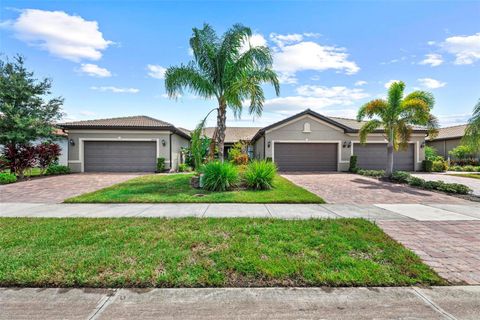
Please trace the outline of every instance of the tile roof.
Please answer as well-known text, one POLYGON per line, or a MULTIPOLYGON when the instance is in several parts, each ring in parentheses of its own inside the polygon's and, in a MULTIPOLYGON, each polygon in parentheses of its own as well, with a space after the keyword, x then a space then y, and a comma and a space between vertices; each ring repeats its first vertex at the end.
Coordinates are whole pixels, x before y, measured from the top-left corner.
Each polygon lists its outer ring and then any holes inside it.
POLYGON ((146 116, 131 116, 127 117, 123 117, 102 119, 69 122, 58 125, 63 128, 86 128, 90 127, 95 128, 108 128, 112 127, 119 128, 119 127, 126 128, 169 128, 174 127, 172 124, 146 116))
MULTIPOLYGON (((238 140, 250 141, 261 128, 259 127, 227 127, 226 130, 225 143, 234 143, 240 141, 238 140)), ((215 127, 208 127, 204 129, 204 133, 207 137, 211 138, 213 135, 215 127)))
POLYGON ((438 135, 434 138, 429 140, 431 140, 432 141, 446 139, 459 138, 464 136, 465 130, 467 126, 468 125, 464 124, 462 125, 458 125, 449 127, 441 128, 440 127, 438 135))

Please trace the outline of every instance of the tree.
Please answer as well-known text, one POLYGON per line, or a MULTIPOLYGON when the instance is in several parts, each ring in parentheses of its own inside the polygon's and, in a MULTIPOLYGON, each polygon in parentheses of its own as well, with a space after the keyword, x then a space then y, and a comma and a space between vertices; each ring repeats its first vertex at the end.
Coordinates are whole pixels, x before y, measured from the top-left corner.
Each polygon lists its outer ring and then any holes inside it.
POLYGON ((360 139, 361 143, 366 143, 367 135, 381 129, 387 142, 387 152, 386 175, 389 176, 393 173, 393 159, 394 151, 407 148, 414 126, 423 126, 427 128, 429 135, 434 136, 438 133, 438 119, 430 113, 434 105, 434 98, 431 93, 423 91, 415 91, 404 97, 405 83, 401 82, 395 82, 389 87, 387 100, 383 99, 376 99, 369 102, 362 106, 358 112, 357 121, 368 120, 360 129, 360 139))
POLYGON ((204 24, 202 29, 193 28, 193 33, 190 39, 190 46, 193 52, 194 59, 187 64, 168 68, 165 74, 165 85, 167 93, 171 98, 175 98, 182 94, 185 88, 199 96, 208 99, 212 98, 216 99, 218 104, 217 115, 217 126, 212 143, 216 143, 220 160, 223 161, 224 155, 224 144, 226 125, 226 114, 227 108, 231 108, 236 118, 241 115, 245 101, 249 101, 249 113, 260 116, 263 110, 263 104, 265 100, 264 92, 261 85, 266 82, 273 85, 277 95, 279 95, 279 82, 276 74, 272 69, 272 56, 270 50, 264 46, 251 46, 249 40, 252 34, 251 29, 240 24, 236 24, 219 37, 210 25, 204 24))
POLYGON ((475 152, 480 152, 480 99, 474 108, 472 116, 469 120, 464 136, 462 140, 462 143, 468 146, 475 152))
POLYGON ((61 108, 63 104, 63 99, 59 97, 46 100, 45 96, 51 94, 51 90, 52 83, 50 79, 37 80, 34 76, 33 72, 27 70, 24 64, 24 59, 20 56, 15 56, 13 61, 5 60, 0 60, 0 144, 9 145, 14 149, 23 149, 18 146, 28 144, 33 141, 40 138, 47 138, 54 139, 54 130, 53 123, 62 118, 61 108))

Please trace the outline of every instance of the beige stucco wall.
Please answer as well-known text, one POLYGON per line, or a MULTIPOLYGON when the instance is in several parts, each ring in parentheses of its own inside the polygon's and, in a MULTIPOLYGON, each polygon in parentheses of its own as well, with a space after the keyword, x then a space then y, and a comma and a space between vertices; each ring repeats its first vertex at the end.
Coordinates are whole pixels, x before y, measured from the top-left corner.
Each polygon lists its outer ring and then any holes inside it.
MULTIPOLYGON (((68 130, 68 140, 72 139, 74 141, 74 145, 70 145, 68 149, 68 162, 72 172, 82 172, 83 152, 83 141, 157 141, 157 156, 165 158, 166 168, 170 169, 170 131, 146 131, 124 130, 68 130), (162 140, 165 140, 165 146, 162 145, 162 140)), ((172 153, 180 151, 174 148, 176 148, 183 143, 173 136, 178 137, 177 135, 172 135, 172 153)))
POLYGON ((181 157, 181 148, 184 147, 188 147, 189 145, 189 140, 183 137, 173 133, 172 138, 172 166, 176 171, 178 168, 178 164, 180 163, 181 157))
POLYGON ((254 147, 254 155, 255 159, 264 159, 265 157, 264 152, 264 148, 266 148, 264 145, 264 137, 261 137, 255 142, 254 147))
POLYGON ((451 139, 432 141, 427 142, 427 146, 428 145, 436 149, 438 154, 448 160, 449 154, 447 153, 461 144, 461 138, 457 138, 455 139, 451 139))
MULTIPOLYGON (((337 156, 338 160, 338 171, 348 171, 350 157, 353 153, 353 147, 355 142, 359 143, 359 138, 358 134, 348 134, 344 133, 343 129, 333 126, 316 118, 307 115, 290 122, 279 126, 265 132, 266 148, 264 157, 272 157, 275 142, 290 142, 295 141, 312 142, 338 143, 339 156, 337 156), (310 124, 310 132, 304 132, 304 127, 307 122, 310 124), (344 141, 353 143, 351 147, 343 147, 344 141), (270 142, 270 148, 268 148, 268 142, 270 142)), ((415 144, 415 170, 421 170, 421 163, 424 159, 424 149, 420 146, 425 140, 424 134, 414 134, 410 142, 415 144)), ((386 142, 382 134, 370 134, 367 141, 371 143, 378 142, 386 142)), ((263 150, 263 142, 259 139, 254 146, 256 146, 255 153, 259 154, 258 150, 263 150)))

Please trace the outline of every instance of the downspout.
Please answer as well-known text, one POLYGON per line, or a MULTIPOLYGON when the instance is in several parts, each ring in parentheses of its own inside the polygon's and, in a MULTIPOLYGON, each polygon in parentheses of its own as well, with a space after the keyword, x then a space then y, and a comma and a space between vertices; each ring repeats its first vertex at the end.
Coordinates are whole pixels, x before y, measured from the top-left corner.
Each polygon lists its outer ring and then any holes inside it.
POLYGON ((266 142, 265 133, 263 136, 263 145, 264 149, 263 152, 264 150, 263 159, 261 160, 265 160, 266 158, 266 142))
POLYGON ((169 138, 169 146, 170 160, 169 158, 170 162, 170 170, 172 170, 172 161, 173 163, 172 156, 172 134, 170 131, 169 138))

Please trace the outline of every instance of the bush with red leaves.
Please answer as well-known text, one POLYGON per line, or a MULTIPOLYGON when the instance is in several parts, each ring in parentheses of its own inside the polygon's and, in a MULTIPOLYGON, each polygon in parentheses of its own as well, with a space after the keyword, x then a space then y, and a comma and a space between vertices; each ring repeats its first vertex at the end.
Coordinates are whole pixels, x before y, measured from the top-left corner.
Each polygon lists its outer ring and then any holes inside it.
POLYGON ((36 162, 36 153, 37 155, 36 147, 30 145, 26 145, 18 144, 20 145, 11 144, 7 144, 4 148, 4 156, 11 173, 16 174, 21 180, 24 176, 24 172, 29 168, 33 167, 36 162))
POLYGON ((42 175, 48 167, 56 162, 61 154, 61 150, 59 145, 54 143, 43 143, 36 146, 36 152, 37 164, 41 170, 42 175))

